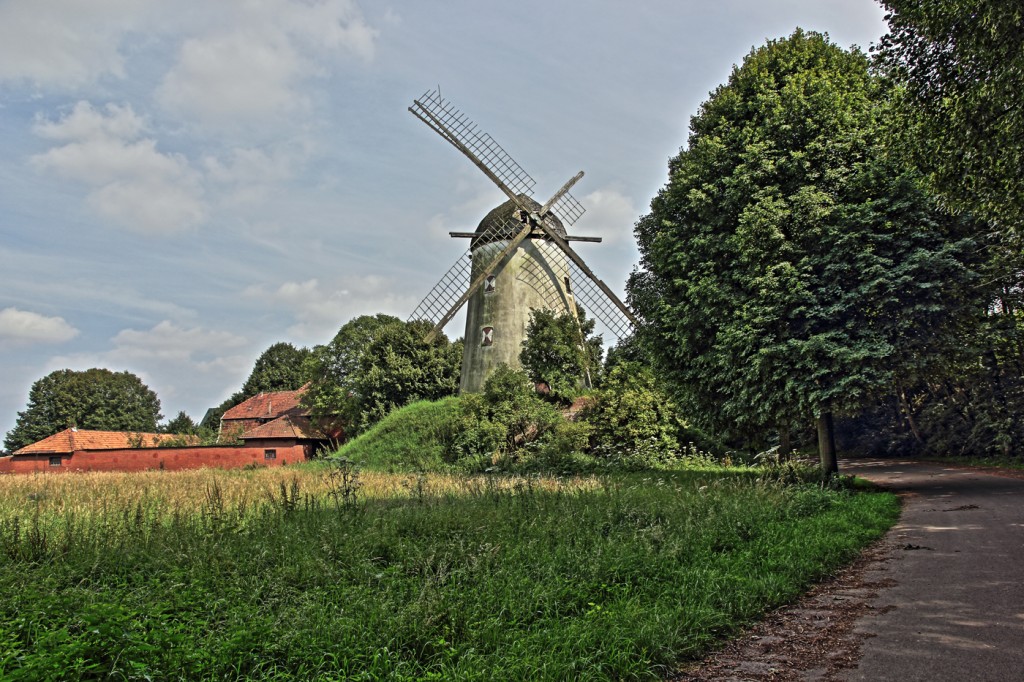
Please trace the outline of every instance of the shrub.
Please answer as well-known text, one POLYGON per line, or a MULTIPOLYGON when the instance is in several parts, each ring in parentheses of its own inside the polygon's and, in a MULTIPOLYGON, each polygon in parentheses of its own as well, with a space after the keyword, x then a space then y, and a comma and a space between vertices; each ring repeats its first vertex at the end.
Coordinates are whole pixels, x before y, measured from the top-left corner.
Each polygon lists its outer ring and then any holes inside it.
POLYGON ((612 367, 605 379, 604 387, 591 395, 579 418, 591 425, 590 446, 596 456, 618 460, 632 465, 645 466, 663 465, 673 461, 680 456, 680 434, 687 434, 687 425, 680 419, 673 401, 657 387, 655 378, 651 369, 634 362, 624 362, 612 367))

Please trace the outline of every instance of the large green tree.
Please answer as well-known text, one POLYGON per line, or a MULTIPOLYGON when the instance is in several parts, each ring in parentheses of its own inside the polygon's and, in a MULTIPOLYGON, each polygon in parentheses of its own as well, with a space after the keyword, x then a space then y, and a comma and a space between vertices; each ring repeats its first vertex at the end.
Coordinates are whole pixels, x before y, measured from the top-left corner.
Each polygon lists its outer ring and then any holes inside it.
POLYGON ((878 0, 888 11, 889 32, 877 47, 881 66, 899 85, 901 145, 912 153, 915 162, 927 171, 936 186, 952 206, 973 212, 1019 234, 1024 220, 1024 92, 1024 5, 1014 0, 878 0))
POLYGON ((643 268, 631 277, 630 299, 645 321, 640 334, 687 411, 718 433, 751 439, 771 427, 785 434, 789 425, 816 420, 823 467, 828 473, 837 469, 832 430, 832 414, 853 412, 878 392, 891 391, 900 373, 927 363, 945 328, 968 306, 963 291, 970 274, 962 259, 969 244, 958 236, 959 224, 933 207, 913 172, 895 164, 878 139, 885 100, 862 52, 837 48, 825 36, 800 31, 753 50, 692 119, 688 147, 669 162, 670 179, 636 227, 643 268))
MULTIPOLYGON (((976 230, 987 258, 976 293, 987 312, 973 329, 964 329, 961 346, 969 351, 925 382, 908 382, 898 401, 912 436, 911 447, 939 452, 1019 454, 1022 431, 1020 415, 1024 405, 1024 368, 1021 361, 1024 336, 1024 162, 1024 4, 1002 0, 878 0, 888 11, 889 31, 877 47, 878 67, 893 83, 898 116, 889 130, 895 146, 926 173, 931 185, 950 209, 984 219, 986 224, 976 230)), ((881 444, 889 449, 906 449, 898 430, 881 444)))
POLYGON ((161 416, 159 398, 137 376, 127 371, 113 372, 107 369, 95 368, 83 371, 56 370, 32 384, 26 411, 19 412, 15 427, 5 436, 4 447, 10 452, 74 426, 83 429, 146 432, 155 432, 161 416))
POLYGON ((392 316, 379 314, 374 316, 360 316, 343 325, 331 342, 314 348, 306 366, 311 385, 302 399, 318 419, 340 419, 348 435, 359 433, 378 421, 393 409, 416 400, 434 400, 457 393, 462 359, 462 342, 451 342, 442 333, 429 342, 423 340, 431 325, 423 321, 404 322, 392 316))

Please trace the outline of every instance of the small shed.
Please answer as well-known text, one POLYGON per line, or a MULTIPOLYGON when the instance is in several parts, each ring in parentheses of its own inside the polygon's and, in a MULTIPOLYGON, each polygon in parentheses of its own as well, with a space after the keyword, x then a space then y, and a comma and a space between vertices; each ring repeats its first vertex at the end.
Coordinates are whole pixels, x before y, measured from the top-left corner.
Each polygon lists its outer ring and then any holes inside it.
POLYGON ((261 393, 248 399, 224 412, 221 420, 219 434, 222 442, 236 439, 251 430, 287 415, 296 417, 309 415, 308 411, 301 406, 301 399, 306 387, 296 390, 261 393))

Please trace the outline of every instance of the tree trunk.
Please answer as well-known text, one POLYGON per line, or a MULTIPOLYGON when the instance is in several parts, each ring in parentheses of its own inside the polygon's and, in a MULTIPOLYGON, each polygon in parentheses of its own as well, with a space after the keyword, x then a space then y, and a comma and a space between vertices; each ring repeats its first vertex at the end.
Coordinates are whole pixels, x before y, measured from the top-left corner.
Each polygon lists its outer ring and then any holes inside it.
POLYGON ((832 413, 828 410, 817 417, 817 428, 820 460, 823 474, 827 479, 838 472, 838 466, 835 443, 833 419, 832 413))
POLYGON ((925 443, 924 438, 916 422, 904 389, 901 385, 897 385, 898 397, 901 409, 903 413, 908 426, 915 439, 922 447, 925 443))
POLYGON ((778 455, 780 463, 783 463, 789 460, 792 451, 791 438, 789 423, 785 422, 779 428, 779 444, 778 455))

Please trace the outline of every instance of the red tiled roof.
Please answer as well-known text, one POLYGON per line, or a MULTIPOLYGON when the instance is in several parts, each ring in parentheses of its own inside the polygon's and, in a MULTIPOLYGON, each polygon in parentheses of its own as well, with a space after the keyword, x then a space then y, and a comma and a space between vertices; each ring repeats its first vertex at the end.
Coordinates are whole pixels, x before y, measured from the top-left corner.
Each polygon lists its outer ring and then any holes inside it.
POLYGON ((241 434, 240 438, 244 440, 253 439, 273 439, 280 438, 311 439, 322 439, 326 437, 312 426, 308 417, 296 415, 285 415, 249 430, 241 434))
POLYGON ((233 407, 225 412, 222 417, 223 420, 264 419, 274 419, 285 414, 303 415, 307 413, 299 404, 304 388, 293 391, 286 391, 262 393, 247 400, 233 407))
POLYGON ((70 428, 14 451, 13 455, 57 453, 65 454, 80 450, 106 450, 136 447, 156 447, 163 438, 180 438, 171 434, 166 434, 87 430, 78 430, 70 428))

